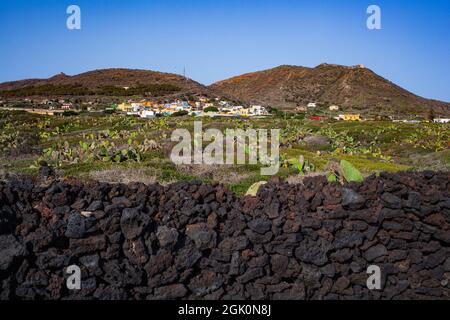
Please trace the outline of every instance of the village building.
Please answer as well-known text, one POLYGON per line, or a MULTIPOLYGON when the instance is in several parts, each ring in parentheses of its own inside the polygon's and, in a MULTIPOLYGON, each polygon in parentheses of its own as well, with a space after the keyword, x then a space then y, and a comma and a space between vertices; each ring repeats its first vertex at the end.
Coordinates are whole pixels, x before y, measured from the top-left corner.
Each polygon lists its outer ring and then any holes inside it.
POLYGON ((437 118, 432 121, 435 123, 450 123, 450 118, 437 118))
POLYGON ((326 119, 325 117, 321 116, 309 116, 306 118, 312 121, 322 121, 326 119))
POLYGON ((131 104, 126 103, 122 103, 118 105, 117 104, 117 109, 118 111, 127 112, 131 112, 133 109, 131 105, 131 104))
POLYGON ((337 118, 338 120, 349 121, 360 121, 361 119, 361 118, 360 114, 340 114, 337 118))
POLYGON ((269 114, 265 107, 259 105, 255 105, 250 107, 250 114, 258 116, 268 115, 269 114))
POLYGON ((145 109, 140 111, 140 117, 143 118, 152 118, 156 117, 156 115, 155 111, 151 110, 145 110, 145 109))
POLYGON ((339 110, 339 106, 335 105, 331 105, 330 107, 329 105, 329 110, 332 111, 338 111, 339 110))

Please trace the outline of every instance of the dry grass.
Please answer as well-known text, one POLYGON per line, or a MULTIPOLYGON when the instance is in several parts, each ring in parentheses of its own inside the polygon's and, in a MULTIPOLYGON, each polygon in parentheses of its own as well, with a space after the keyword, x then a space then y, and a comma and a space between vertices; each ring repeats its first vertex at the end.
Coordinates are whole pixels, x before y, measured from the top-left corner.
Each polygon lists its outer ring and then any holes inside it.
POLYGON ((241 173, 236 170, 234 171, 230 170, 230 166, 225 166, 209 165, 202 164, 198 165, 181 165, 176 168, 181 172, 194 176, 200 179, 207 179, 213 181, 219 182, 225 184, 235 184, 239 183, 244 180, 249 178, 252 175, 249 173, 241 173))
POLYGON ((113 169, 100 170, 92 171, 88 173, 86 177, 103 182, 112 183, 122 183, 127 184, 131 182, 140 182, 146 184, 152 184, 157 182, 156 175, 150 169, 136 168, 111 168, 113 169))
POLYGON ((308 177, 320 176, 327 175, 323 172, 313 172, 315 173, 310 173, 306 175, 298 175, 300 174, 295 175, 291 175, 286 178, 286 182, 287 182, 290 184, 303 184, 303 180, 308 177))

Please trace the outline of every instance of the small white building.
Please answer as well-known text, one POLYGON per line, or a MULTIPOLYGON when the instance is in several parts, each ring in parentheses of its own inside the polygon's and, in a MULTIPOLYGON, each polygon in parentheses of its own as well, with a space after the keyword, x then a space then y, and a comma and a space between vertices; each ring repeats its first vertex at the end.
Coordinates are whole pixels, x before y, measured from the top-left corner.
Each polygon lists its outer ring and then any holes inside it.
POLYGON ((140 117, 143 118, 154 118, 156 115, 154 111, 150 110, 142 110, 140 113, 140 117))
POLYGON ((338 111, 339 110, 339 106, 335 105, 331 105, 330 107, 329 105, 329 110, 332 111, 338 111))
POLYGON ((139 112, 143 107, 144 106, 139 103, 132 103, 131 106, 133 110, 134 113, 139 112))
POLYGON ((316 108, 317 107, 317 103, 315 102, 310 102, 309 104, 308 102, 307 108, 316 108))
POLYGON ((257 105, 253 105, 255 106, 251 106, 249 112, 250 110, 250 114, 260 116, 264 115, 268 115, 268 113, 264 106, 257 105))
POLYGON ((418 124, 422 122, 419 120, 402 120, 403 123, 410 124, 418 124))
POLYGON ((435 123, 450 123, 450 119, 448 118, 437 118, 432 121, 435 123))

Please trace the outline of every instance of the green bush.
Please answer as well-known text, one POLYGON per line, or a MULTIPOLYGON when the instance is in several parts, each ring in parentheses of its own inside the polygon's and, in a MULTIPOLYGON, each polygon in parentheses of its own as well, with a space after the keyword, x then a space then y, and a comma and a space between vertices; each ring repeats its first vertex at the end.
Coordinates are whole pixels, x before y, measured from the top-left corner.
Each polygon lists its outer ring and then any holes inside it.
POLYGON ((217 112, 219 111, 217 107, 208 107, 202 110, 207 113, 210 112, 217 112))
POLYGON ((178 117, 188 115, 188 111, 184 110, 180 110, 182 111, 178 111, 172 114, 172 117, 178 117))
POLYGON ((74 111, 68 110, 70 111, 64 111, 62 114, 62 116, 66 117, 75 116, 76 116, 80 114, 74 111))

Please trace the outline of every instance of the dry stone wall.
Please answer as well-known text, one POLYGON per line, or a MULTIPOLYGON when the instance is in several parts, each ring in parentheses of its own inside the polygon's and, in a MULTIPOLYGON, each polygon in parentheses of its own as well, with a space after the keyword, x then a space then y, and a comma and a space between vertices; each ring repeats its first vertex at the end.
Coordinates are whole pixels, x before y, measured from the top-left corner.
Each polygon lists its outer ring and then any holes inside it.
POLYGON ((416 173, 383 174, 367 178, 364 183, 343 185, 328 182, 322 177, 307 178, 302 185, 290 185, 275 178, 261 188, 256 197, 238 197, 219 184, 206 185, 196 181, 176 183, 168 186, 138 184, 118 185, 95 182, 81 182, 74 179, 42 181, 28 177, 12 178, 0 183, 0 299, 330 299, 450 299, 450 173, 424 172, 416 173), (66 268, 72 264, 81 268, 81 290, 68 290, 66 268), (367 289, 367 268, 371 265, 379 266, 381 271, 381 290, 367 289))

